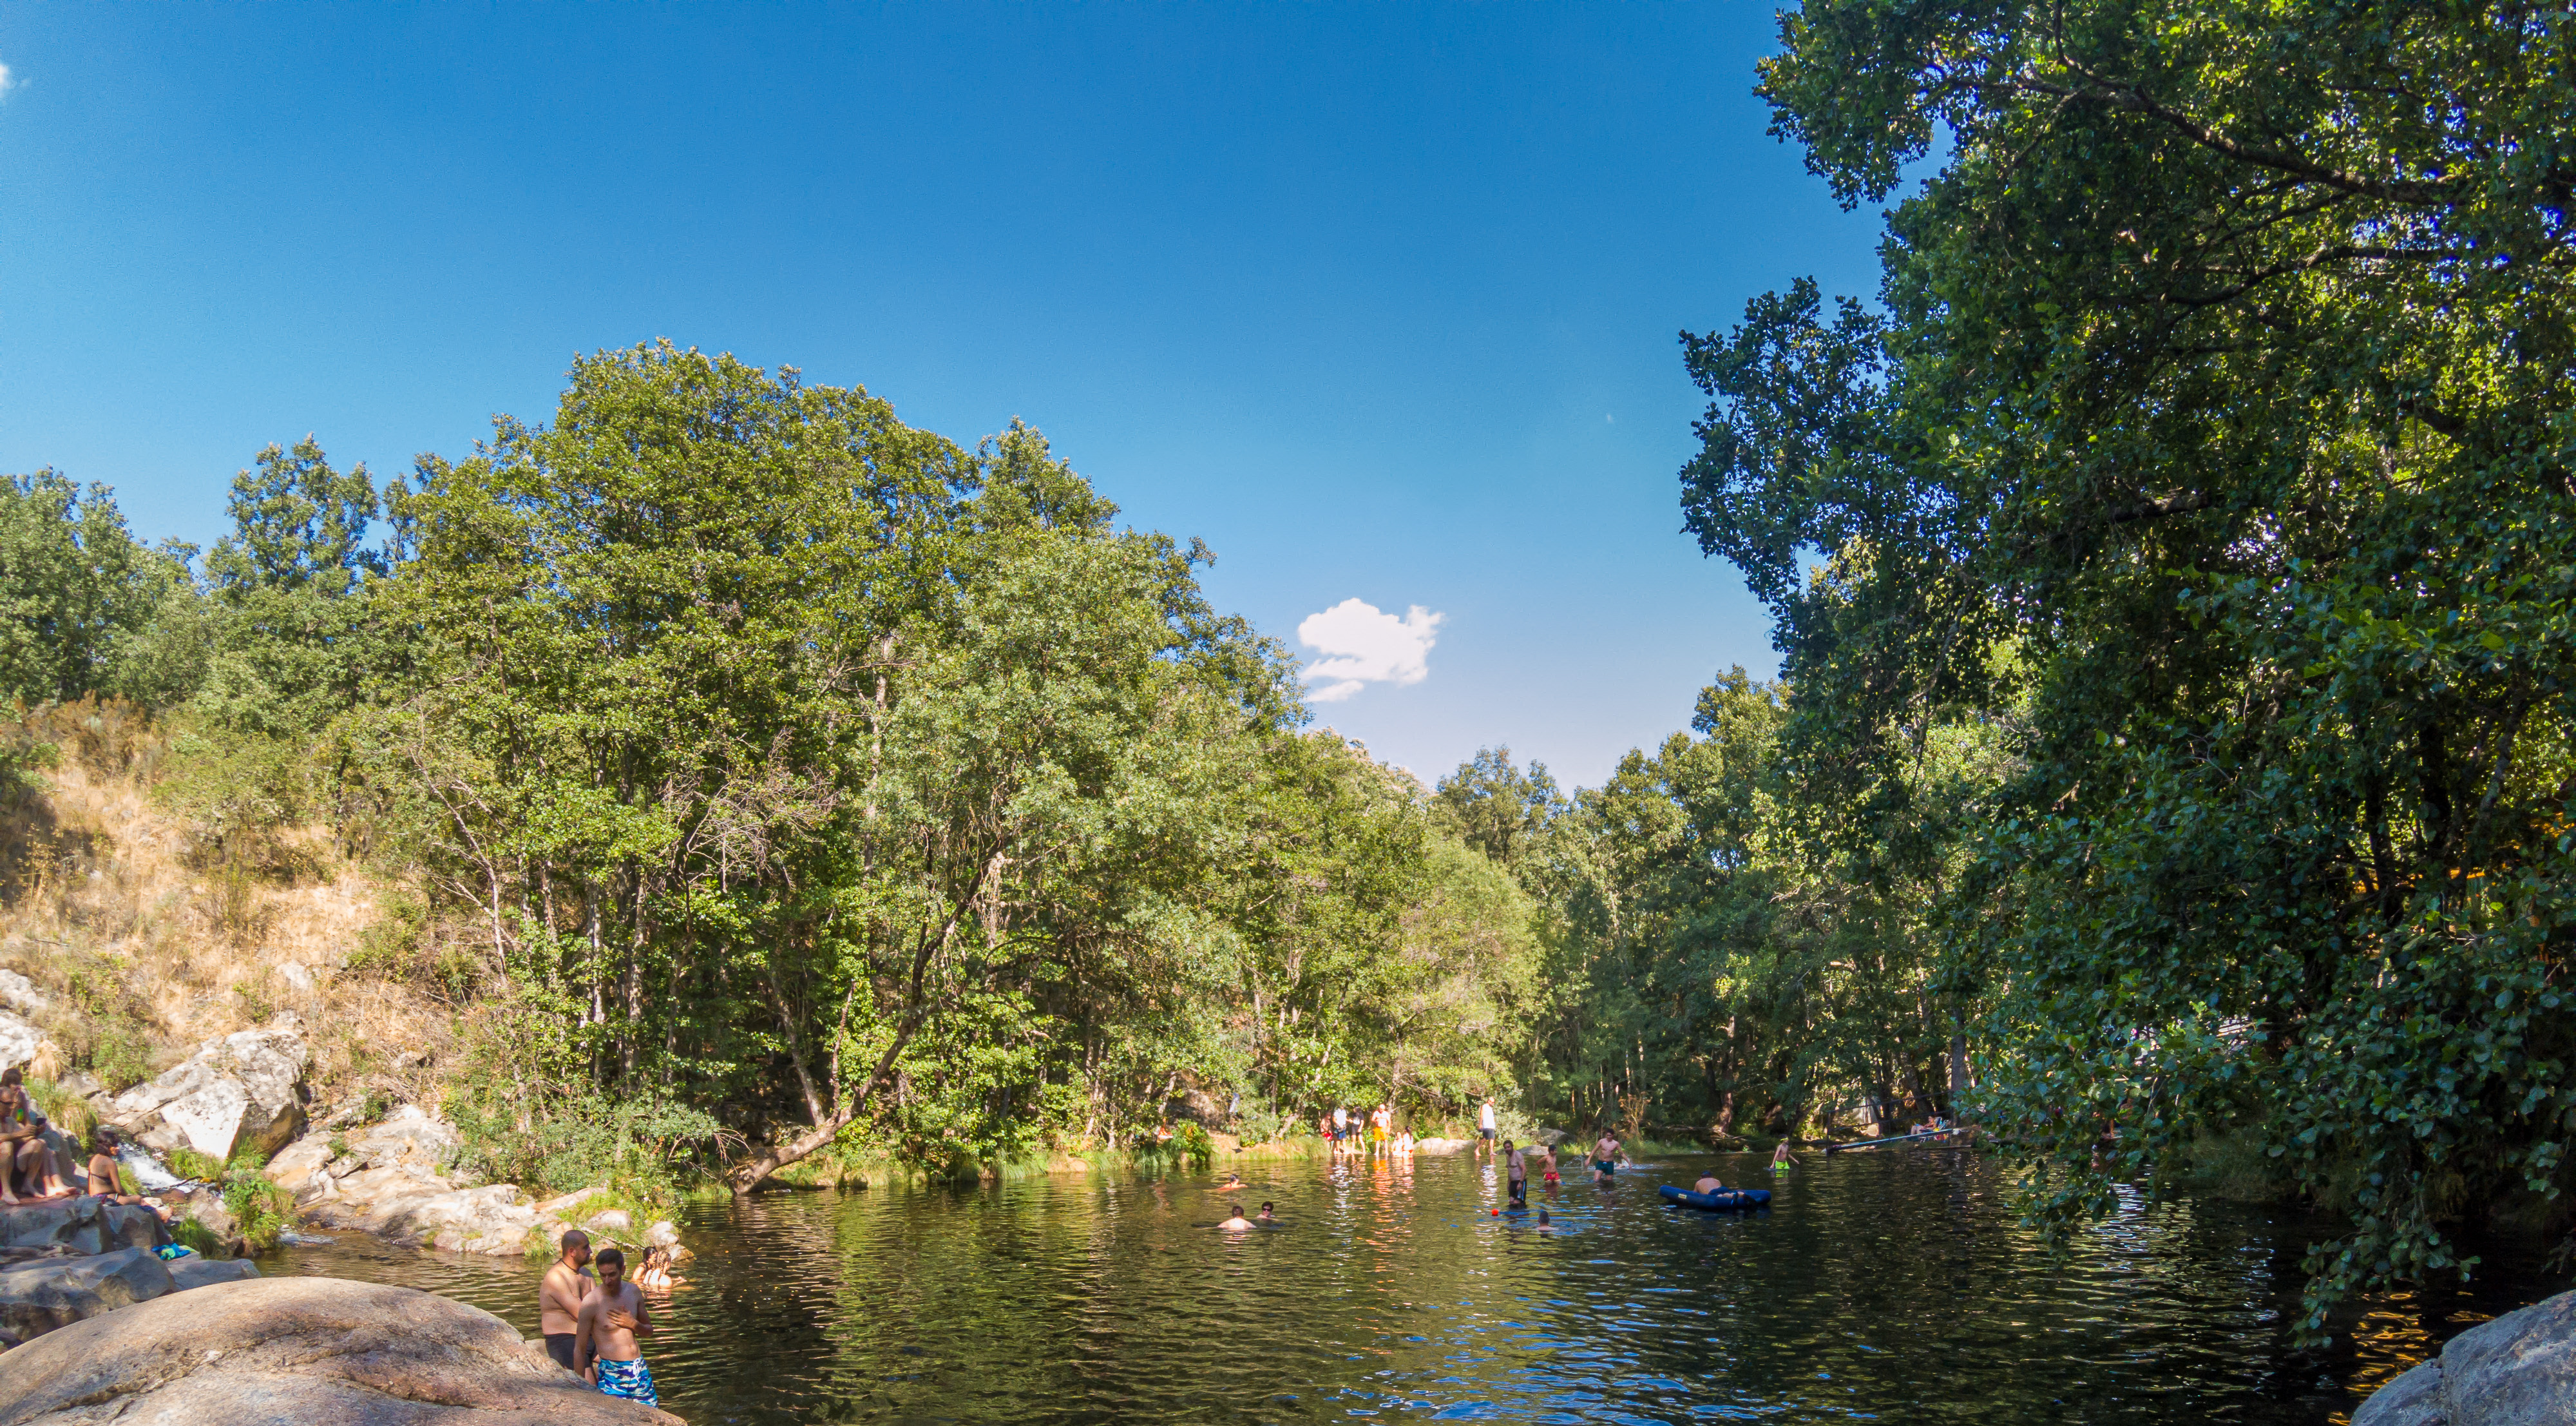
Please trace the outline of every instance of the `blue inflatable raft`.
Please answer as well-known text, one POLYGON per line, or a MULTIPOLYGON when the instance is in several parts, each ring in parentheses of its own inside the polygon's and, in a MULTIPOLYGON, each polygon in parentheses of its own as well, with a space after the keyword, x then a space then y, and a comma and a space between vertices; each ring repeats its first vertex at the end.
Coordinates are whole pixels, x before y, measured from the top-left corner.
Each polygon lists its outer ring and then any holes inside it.
POLYGON ((1725 1189, 1712 1193, 1700 1193, 1665 1184, 1658 1191, 1672 1205, 1707 1211, 1734 1211, 1768 1207, 1771 1197, 1770 1191, 1755 1189, 1725 1189))

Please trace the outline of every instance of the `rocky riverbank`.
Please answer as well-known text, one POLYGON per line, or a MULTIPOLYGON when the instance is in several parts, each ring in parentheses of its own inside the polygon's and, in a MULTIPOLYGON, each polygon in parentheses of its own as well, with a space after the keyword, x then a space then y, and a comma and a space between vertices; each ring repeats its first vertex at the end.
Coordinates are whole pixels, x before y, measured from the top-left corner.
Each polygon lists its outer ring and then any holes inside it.
POLYGON ((684 1426, 680 1417, 599 1394, 491 1314, 423 1291, 325 1278, 293 1277, 230 1282, 192 1291, 184 1302, 164 1297, 75 1323, 0 1356, 0 1426, 87 1426, 108 1421, 354 1426, 503 1426, 503 1422, 558 1426, 684 1426))

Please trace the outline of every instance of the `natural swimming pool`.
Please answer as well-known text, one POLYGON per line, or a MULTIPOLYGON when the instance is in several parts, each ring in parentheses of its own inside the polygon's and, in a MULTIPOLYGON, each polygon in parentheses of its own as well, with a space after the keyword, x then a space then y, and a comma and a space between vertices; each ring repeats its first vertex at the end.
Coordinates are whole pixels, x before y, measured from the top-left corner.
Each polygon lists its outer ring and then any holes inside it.
MULTIPOLYGON (((1283 1224, 1236 1235, 1212 1230, 1233 1198, 1208 1191, 1216 1176, 1059 1176, 976 1187, 779 1195, 697 1208, 683 1225, 697 1256, 647 1348, 668 1407, 700 1426, 717 1423, 1482 1420, 1593 1422, 2334 1422, 2366 1391, 2468 1324, 2560 1288, 2522 1260, 2493 1262, 2470 1291, 2377 1306, 2333 1352, 2293 1353, 2287 1342, 2306 1227, 2278 1214, 2192 1203, 2124 1214, 2090 1232, 2072 1257, 2053 1261, 2014 1221, 2003 1176, 1962 1151, 1921 1149, 1807 1158, 1760 1215, 1706 1215, 1667 1208, 1653 1190, 1714 1163, 1727 1183, 1770 1184, 1761 1156, 1674 1159, 1632 1171, 1607 1192, 1574 1174, 1547 1206, 1559 1231, 1488 1217, 1501 1187, 1489 1165, 1463 1156, 1390 1163, 1250 1161, 1247 1209, 1276 1200, 1283 1224)), ((537 1265, 395 1249, 354 1236, 268 1255, 262 1268, 409 1283, 478 1304, 533 1333, 537 1265)))

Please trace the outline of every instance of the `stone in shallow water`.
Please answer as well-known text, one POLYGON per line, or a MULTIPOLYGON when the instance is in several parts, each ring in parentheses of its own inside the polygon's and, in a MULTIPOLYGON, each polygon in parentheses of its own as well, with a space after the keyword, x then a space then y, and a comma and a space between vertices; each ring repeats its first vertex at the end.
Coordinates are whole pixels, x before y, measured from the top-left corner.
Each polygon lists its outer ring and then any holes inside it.
POLYGON ((280 1277, 216 1285, 69 1326, 0 1356, 0 1426, 83 1426, 103 1420, 223 1423, 228 1426, 631 1426, 683 1426, 679 1417, 602 1395, 553 1363, 505 1322, 478 1309, 414 1289, 310 1277, 280 1277))

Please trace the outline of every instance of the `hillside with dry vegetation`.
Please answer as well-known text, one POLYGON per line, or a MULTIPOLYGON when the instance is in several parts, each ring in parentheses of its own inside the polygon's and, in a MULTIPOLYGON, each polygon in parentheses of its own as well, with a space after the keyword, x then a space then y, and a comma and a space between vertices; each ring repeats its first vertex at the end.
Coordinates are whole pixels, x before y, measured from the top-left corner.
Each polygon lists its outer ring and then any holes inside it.
POLYGON ((47 1081, 84 1068, 112 1092, 151 1076, 206 1039, 263 1024, 281 1010, 294 1010, 308 1027, 314 1092, 323 1103, 369 1090, 406 1099, 436 1096, 435 1069, 453 1044, 459 988, 413 974, 418 925, 398 880, 366 865, 327 826, 305 823, 245 832, 206 825, 185 810, 189 769, 176 731, 123 700, 91 698, 19 712, 0 731, 22 763, 0 816, 0 966, 25 974, 50 1000, 37 1019, 47 1038, 29 1072, 47 1081))

